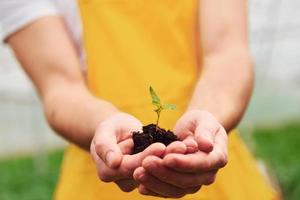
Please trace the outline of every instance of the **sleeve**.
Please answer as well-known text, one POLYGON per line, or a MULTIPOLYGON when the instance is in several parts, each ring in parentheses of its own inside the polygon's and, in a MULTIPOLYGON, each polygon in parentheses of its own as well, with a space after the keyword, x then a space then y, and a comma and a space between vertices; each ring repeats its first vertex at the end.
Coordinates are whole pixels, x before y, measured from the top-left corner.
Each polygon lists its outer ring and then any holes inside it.
POLYGON ((0 40, 3 41, 10 35, 32 22, 44 16, 59 15, 61 14, 55 4, 54 0, 29 0, 31 1, 25 0, 0 0, 0 40))

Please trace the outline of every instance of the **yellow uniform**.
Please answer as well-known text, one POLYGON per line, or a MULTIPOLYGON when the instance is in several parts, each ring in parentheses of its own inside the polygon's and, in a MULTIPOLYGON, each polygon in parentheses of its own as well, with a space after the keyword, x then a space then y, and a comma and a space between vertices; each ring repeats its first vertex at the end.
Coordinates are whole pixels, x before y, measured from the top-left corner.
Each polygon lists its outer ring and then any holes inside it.
MULTIPOLYGON (((160 126, 171 129, 184 111, 187 105, 200 70, 201 56, 197 46, 197 23, 198 9, 197 0, 79 0, 84 32, 84 41, 88 65, 88 85, 92 93, 100 98, 110 101, 121 110, 135 116, 145 124, 155 122, 155 115, 148 92, 148 88, 151 84, 164 101, 177 104, 177 110, 162 113, 160 126)), ((181 199, 208 200, 268 200, 275 199, 275 194, 271 187, 264 181, 256 168, 255 163, 237 134, 233 131, 229 136, 229 161, 227 166, 219 172, 215 183, 210 186, 204 186, 197 194, 189 195, 181 199)), ((157 199, 157 197, 148 197, 140 195, 136 190, 130 193, 123 192, 113 183, 101 183, 96 174, 96 170, 89 154, 72 144, 66 151, 62 167, 60 180, 55 196, 55 200, 128 200, 157 199)))

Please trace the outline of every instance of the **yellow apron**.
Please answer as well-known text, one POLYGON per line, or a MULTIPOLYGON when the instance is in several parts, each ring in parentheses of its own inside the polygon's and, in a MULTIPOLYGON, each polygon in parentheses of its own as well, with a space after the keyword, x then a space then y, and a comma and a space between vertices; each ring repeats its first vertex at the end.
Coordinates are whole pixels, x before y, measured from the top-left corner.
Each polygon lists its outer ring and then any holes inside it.
MULTIPOLYGON (((197 49, 196 25, 197 21, 197 0, 79 0, 84 32, 84 40, 88 66, 88 85, 92 93, 98 97, 110 101, 121 110, 137 117, 145 124, 156 121, 148 91, 149 85, 153 86, 164 101, 175 103, 177 107, 176 111, 169 111, 162 114, 161 126, 170 129, 185 110, 199 72, 199 53, 197 49)), ((256 168, 255 163, 236 133, 232 132, 229 137, 229 164, 219 172, 216 182, 210 186, 205 186, 196 194, 187 196, 181 199, 208 200, 268 200, 275 199, 275 193, 261 176, 256 168)), ((123 192, 113 183, 102 183, 97 177, 95 167, 89 154, 72 144, 66 151, 62 166, 60 179, 55 196, 55 200, 124 200, 157 199, 157 197, 148 197, 140 195, 136 190, 130 193, 123 192)))

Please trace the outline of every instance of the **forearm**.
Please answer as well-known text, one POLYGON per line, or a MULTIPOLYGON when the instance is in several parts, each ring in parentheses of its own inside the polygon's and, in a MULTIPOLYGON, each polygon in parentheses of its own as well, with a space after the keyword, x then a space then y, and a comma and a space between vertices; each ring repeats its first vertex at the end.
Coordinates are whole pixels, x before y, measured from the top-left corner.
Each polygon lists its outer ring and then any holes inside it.
POLYGON ((241 119, 249 101, 252 92, 253 84, 253 71, 251 57, 247 50, 240 48, 234 49, 217 53, 204 57, 203 70, 195 87, 194 93, 190 102, 188 109, 197 109, 206 110, 212 113, 225 128, 228 131, 235 127, 241 119))
POLYGON ((194 95, 191 101, 190 109, 200 109, 207 110, 214 114, 228 132, 237 125, 245 110, 252 92, 253 82, 253 73, 251 57, 249 53, 247 31, 247 0, 229 0, 225 1, 213 0, 203 0, 199 2, 199 39, 201 52, 203 56, 202 65, 202 73, 196 86, 194 95))
POLYGON ((61 18, 53 16, 54 17, 44 17, 32 23, 10 36, 7 41, 12 47, 17 58, 25 71, 31 79, 35 86, 42 100, 47 119, 51 127, 59 134, 70 141, 84 148, 88 149, 97 124, 111 113, 116 112, 116 109, 109 103, 96 98, 89 92, 86 86, 83 74, 81 70, 80 62, 73 43, 61 18))

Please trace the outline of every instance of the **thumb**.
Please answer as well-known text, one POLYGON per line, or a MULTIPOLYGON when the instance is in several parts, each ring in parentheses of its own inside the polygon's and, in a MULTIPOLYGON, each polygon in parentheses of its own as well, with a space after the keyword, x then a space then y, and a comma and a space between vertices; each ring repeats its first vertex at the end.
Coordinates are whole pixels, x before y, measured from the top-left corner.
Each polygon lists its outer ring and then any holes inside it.
POLYGON ((120 113, 108 119, 100 125, 97 129, 95 136, 94 142, 95 146, 95 150, 97 154, 103 161, 107 166, 113 168, 117 168, 121 163, 123 155, 119 145, 118 146, 119 141, 123 141, 131 137, 132 131, 136 130, 140 130, 142 126, 141 122, 132 116, 128 114, 124 113, 120 113))
POLYGON ((214 130, 205 126, 201 126, 201 125, 197 127, 195 131, 195 139, 198 145, 198 149, 201 151, 207 152, 211 152, 213 150, 214 138, 214 130))
POLYGON ((122 154, 120 149, 117 143, 117 139, 115 133, 115 132, 112 127, 100 127, 96 132, 93 142, 94 142, 95 150, 96 153, 99 157, 107 166, 112 168, 116 168, 120 165, 122 158, 122 154))

